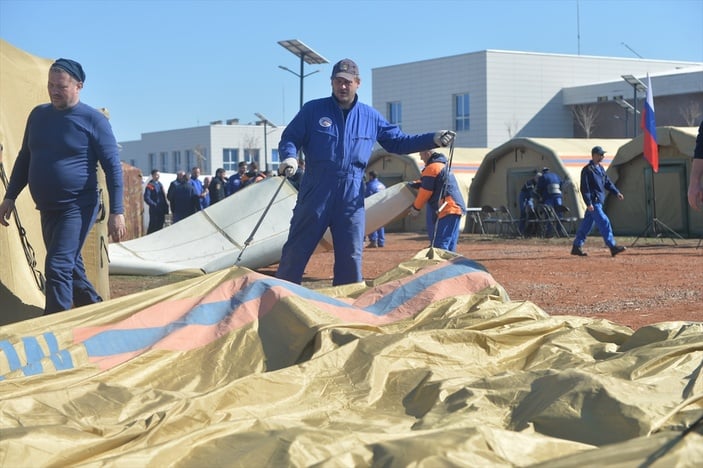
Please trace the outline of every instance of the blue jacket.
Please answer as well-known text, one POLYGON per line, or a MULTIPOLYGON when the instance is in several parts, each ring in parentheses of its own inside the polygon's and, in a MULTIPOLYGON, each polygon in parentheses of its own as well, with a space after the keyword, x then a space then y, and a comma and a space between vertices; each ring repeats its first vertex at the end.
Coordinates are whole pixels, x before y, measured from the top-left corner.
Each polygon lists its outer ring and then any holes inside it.
POLYGON ((166 195, 163 186, 160 181, 154 181, 152 178, 148 183, 145 189, 143 197, 145 202, 148 204, 151 212, 167 214, 170 209, 166 200, 166 195))
POLYGON ((97 167, 98 161, 105 172, 111 214, 123 214, 123 178, 117 143, 108 120, 101 112, 79 101, 75 107, 60 111, 49 104, 43 104, 34 108, 29 115, 21 148, 15 163, 5 197, 14 200, 27 184, 39 211, 63 209, 70 205, 87 206, 97 202, 98 192, 97 167))
POLYGON ((553 197, 562 197, 561 186, 563 182, 559 176, 555 173, 550 171, 545 168, 541 177, 539 177, 537 184, 537 191, 543 200, 547 200, 553 197))
POLYGON ((319 179, 336 173, 337 177, 353 176, 361 179, 376 141, 387 151, 398 154, 408 154, 435 147, 433 139, 434 133, 428 133, 417 135, 405 135, 398 126, 389 123, 373 108, 358 101, 358 95, 345 120, 344 113, 333 96, 307 102, 285 129, 278 147, 280 160, 296 156, 299 148, 305 153, 305 176, 301 184, 301 192, 306 185, 319 183, 319 179))
POLYGON ((617 196, 620 192, 606 174, 605 170, 602 165, 593 163, 592 161, 581 170, 581 180, 580 189, 584 203, 588 206, 598 203, 602 204, 605 200, 607 190, 617 196))
POLYGON ((197 179, 190 178, 189 182, 193 187, 195 191, 199 198, 198 210, 201 210, 207 208, 209 204, 209 200, 205 197, 201 197, 205 189, 201 180, 197 179))
POLYGON ((457 181, 453 173, 447 170, 448 161, 445 155, 437 152, 433 152, 421 174, 420 185, 413 207, 420 210, 426 202, 430 207, 432 212, 436 213, 442 204, 446 201, 446 205, 439 215, 440 218, 450 215, 455 215, 462 216, 466 211, 465 202, 457 181))
POLYGON ((366 184, 365 197, 368 197, 382 190, 386 189, 385 185, 377 178, 369 180, 366 184))

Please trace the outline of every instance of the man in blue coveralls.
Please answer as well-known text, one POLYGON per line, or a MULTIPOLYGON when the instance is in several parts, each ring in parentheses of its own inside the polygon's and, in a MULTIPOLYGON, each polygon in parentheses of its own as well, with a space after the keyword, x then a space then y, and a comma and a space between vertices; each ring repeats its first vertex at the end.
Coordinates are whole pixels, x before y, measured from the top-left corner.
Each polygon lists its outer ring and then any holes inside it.
POLYGON ((582 169, 580 190, 584 201, 587 206, 583 219, 578 229, 572 246, 571 255, 580 256, 588 256, 582 249, 587 236, 595 224, 609 249, 613 257, 627 249, 623 246, 617 246, 614 238, 611 223, 603 208, 607 189, 620 200, 624 199, 624 195, 620 192, 607 175, 601 163, 604 158, 605 152, 601 146, 594 146, 592 150, 592 160, 582 169))
POLYGON ((278 148, 284 170, 292 176, 297 168, 297 152, 304 151, 306 168, 293 213, 288 239, 284 246, 276 277, 300 284, 308 261, 327 228, 331 229, 334 251, 333 286, 363 281, 361 263, 365 231, 364 186, 363 178, 366 166, 375 142, 391 153, 406 154, 448 145, 454 140, 455 133, 447 130, 415 135, 406 135, 395 125, 390 124, 373 108, 358 101, 357 92, 361 82, 357 65, 351 59, 343 59, 334 65, 331 77, 332 96, 307 102, 284 130, 278 148))
MULTIPOLYGON (((365 197, 369 197, 374 194, 386 189, 385 185, 379 180, 376 171, 369 171, 368 175, 369 179, 366 184, 365 197)), ((383 248, 385 245, 385 229, 382 225, 379 229, 368 235, 369 241, 368 248, 383 248)))
POLYGON ((76 61, 60 58, 50 66, 48 81, 49 104, 43 104, 34 108, 29 115, 21 148, 14 165, 4 200, 0 206, 0 224, 7 226, 18 195, 27 184, 37 208, 40 212, 42 233, 47 252, 45 265, 46 287, 45 315, 101 301, 102 299, 87 278, 81 254, 81 248, 96 219, 99 205, 97 167, 98 161, 105 172, 109 201, 108 232, 114 241, 119 241, 125 234, 125 223, 123 211, 123 181, 117 143, 107 118, 99 111, 81 102, 79 96, 85 80, 85 74, 81 65, 76 61))

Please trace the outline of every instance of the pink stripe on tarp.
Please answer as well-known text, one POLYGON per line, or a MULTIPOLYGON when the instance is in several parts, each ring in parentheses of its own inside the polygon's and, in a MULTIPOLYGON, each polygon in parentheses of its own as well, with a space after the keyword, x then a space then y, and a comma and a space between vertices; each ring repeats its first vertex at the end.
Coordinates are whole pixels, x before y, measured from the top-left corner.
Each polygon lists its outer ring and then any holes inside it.
POLYGON ((146 332, 151 328, 173 327, 173 331, 167 331, 143 348, 109 354, 110 348, 125 349, 121 341, 103 341, 107 348, 100 344, 101 340, 110 339, 108 335, 96 337, 99 341, 91 340, 102 348, 91 347, 88 360, 103 369, 107 369, 131 359, 150 349, 185 351, 202 347, 265 316, 285 297, 301 297, 310 308, 319 310, 346 323, 359 323, 371 325, 382 325, 409 318, 439 300, 473 293, 497 284, 490 274, 467 265, 454 265, 449 261, 424 268, 414 275, 370 289, 350 305, 336 299, 324 297, 314 292, 253 272, 238 278, 224 282, 204 296, 165 302, 151 306, 117 323, 99 327, 78 328, 74 332, 75 343, 80 343, 102 332, 121 333, 129 330, 146 332), (216 307, 214 316, 198 306, 216 307), (203 323, 202 318, 215 318, 216 323, 203 323), (228 302, 232 302, 233 310, 227 310, 228 302), (396 306, 390 310, 385 309, 390 304, 396 306), (194 323, 192 317, 199 317, 194 323), (369 312, 375 308, 377 313, 369 312))

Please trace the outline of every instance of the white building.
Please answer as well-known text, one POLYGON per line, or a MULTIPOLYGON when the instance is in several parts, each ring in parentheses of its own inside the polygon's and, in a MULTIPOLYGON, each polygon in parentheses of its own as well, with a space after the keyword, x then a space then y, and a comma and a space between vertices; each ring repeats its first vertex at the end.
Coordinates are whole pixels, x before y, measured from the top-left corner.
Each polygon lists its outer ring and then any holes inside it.
POLYGON ((143 174, 149 174, 152 169, 173 173, 179 170, 188 170, 195 166, 200 167, 203 174, 214 174, 217 168, 224 168, 228 175, 237 171, 237 166, 240 161, 255 161, 261 170, 276 171, 279 163, 277 146, 284 128, 259 122, 255 125, 241 125, 236 118, 225 122, 217 121, 205 126, 155 132, 143 133, 141 140, 120 142, 121 148, 121 160, 141 169, 143 174))
MULTIPOLYGON (((623 110, 613 99, 621 97, 640 110, 642 93, 634 100, 634 87, 623 80, 623 75, 632 75, 644 81, 647 74, 651 74, 656 110, 659 117, 657 102, 662 96, 680 96, 679 102, 699 101, 703 104, 703 63, 551 54, 510 51, 485 50, 477 52, 372 69, 373 106, 393 123, 398 123, 406 133, 418 133, 442 129, 457 130, 457 147, 496 147, 514 137, 569 138, 581 136, 572 116, 572 106, 582 104, 606 105, 591 137, 632 137, 632 129, 621 121, 623 110), (686 87, 675 80, 664 80, 659 76, 684 70, 691 69, 692 73, 685 75, 686 87), (604 84, 580 94, 576 88, 597 83, 604 84), (622 134, 629 128, 630 135, 622 134)), ((657 125, 687 125, 680 116, 677 122, 675 112, 661 112, 671 116, 671 121, 657 120, 657 125)))
MULTIPOLYGON (((595 116, 588 133, 590 138, 633 138, 639 131, 639 116, 632 118, 641 109, 644 94, 623 79, 623 75, 631 75, 644 82, 648 73, 651 77, 658 126, 697 126, 703 116, 703 63, 487 50, 470 53, 372 69, 372 105, 391 122, 399 124, 406 133, 420 133, 442 129, 457 130, 457 147, 495 148, 514 137, 547 138, 586 138, 586 130, 577 124, 573 112, 578 107, 594 107, 595 116)), ((141 134, 142 140, 122 142, 121 159, 148 174, 153 167, 167 173, 199 166, 203 174, 212 174, 220 166, 230 174, 235 171, 239 161, 256 161, 262 170, 276 171, 279 162, 277 148, 284 127, 274 127, 270 124, 240 125, 237 118, 223 122, 219 121, 206 126, 141 134)))

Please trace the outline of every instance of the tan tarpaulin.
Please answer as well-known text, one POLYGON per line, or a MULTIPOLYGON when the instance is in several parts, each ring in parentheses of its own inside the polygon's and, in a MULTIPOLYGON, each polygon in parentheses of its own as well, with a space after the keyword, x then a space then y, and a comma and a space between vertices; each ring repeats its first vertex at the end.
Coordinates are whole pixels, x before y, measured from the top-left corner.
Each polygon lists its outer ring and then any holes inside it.
MULTIPOLYGON (((0 227, 0 311, 21 309, 21 316, 34 317, 42 312, 45 300, 37 279, 43 276, 46 251, 42 239, 39 214, 34 205, 29 189, 25 188, 16 201, 18 217, 12 216, 10 228, 0 227), (22 237, 18 222, 27 235, 22 237)), ((3 147, 2 160, 4 172, 9 179, 15 159, 21 146, 26 121, 32 108, 41 103, 48 102, 47 87, 47 72, 53 60, 36 57, 23 51, 0 39, 0 143, 3 147)), ((100 218, 89 235, 82 251, 88 277, 104 299, 110 298, 107 263, 107 215, 100 218)), ((102 190, 102 205, 109 206, 106 190, 102 190)), ((0 182, 0 199, 5 197, 5 186, 0 182)), ((0 318, 0 323, 6 322, 0 318)))
MULTIPOLYGON (((698 127, 657 127, 656 133, 659 150, 659 173, 653 173, 651 166, 643 156, 643 136, 639 136, 620 148, 606 172, 626 197, 621 201, 608 196, 605 206, 616 235, 639 235, 646 229, 656 211, 657 219, 684 237, 699 237, 703 235, 703 215, 689 207, 687 199, 687 189, 690 176, 691 164, 698 127)), ((646 235, 654 234, 650 230, 646 235)), ((668 231, 666 235, 674 235, 668 231)))
POLYGON ((463 258, 434 250, 433 260, 422 253, 371 283, 314 291, 242 269, 225 270, 131 296, 0 328, 0 467, 73 466, 532 466, 701 466, 703 462, 703 429, 699 426, 685 435, 681 432, 703 416, 703 325, 699 323, 665 323, 633 331, 600 319, 549 316, 532 303, 510 302, 504 291, 480 265, 463 258))
MULTIPOLYGON (((48 101, 47 88, 47 73, 52 61, 25 53, 0 38, 0 143, 4 147, 2 162, 8 179, 17 154, 21 146, 26 121, 31 109, 37 105, 48 101)), ((32 268, 28 264, 22 239, 13 216, 9 228, 0 227, 0 255, 3 259, 0 263, 0 310, 18 303, 26 305, 27 312, 36 316, 44 306, 44 296, 37 284, 32 268)), ((17 200, 16 205, 21 225, 26 232, 25 240, 34 250, 37 264, 43 275, 45 252, 41 231, 39 216, 28 189, 25 189, 17 200)), ((0 183, 0 199, 5 197, 5 185, 0 183)))

